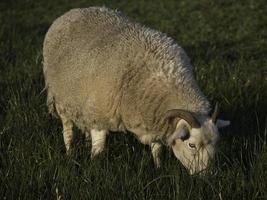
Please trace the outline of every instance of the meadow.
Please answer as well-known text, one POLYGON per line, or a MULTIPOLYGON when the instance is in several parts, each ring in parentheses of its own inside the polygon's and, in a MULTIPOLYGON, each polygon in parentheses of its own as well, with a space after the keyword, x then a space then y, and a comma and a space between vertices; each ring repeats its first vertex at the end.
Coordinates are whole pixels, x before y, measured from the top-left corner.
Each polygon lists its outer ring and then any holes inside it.
POLYGON ((93 199, 97 200, 108 199, 157 199, 161 200, 174 199, 267 199, 267 40, 267 6, 265 0, 152 0, 139 0, 135 1, 109 0, 1 0, 0 5, 0 199, 93 199), (149 148, 139 143, 133 135, 112 133, 108 138, 106 150, 94 160, 90 161, 90 149, 85 144, 83 136, 79 130, 74 129, 77 136, 74 155, 67 157, 65 152, 60 121, 50 116, 46 106, 46 92, 42 91, 44 87, 44 79, 42 71, 42 43, 46 32, 53 21, 71 8, 103 5, 121 11, 131 18, 150 27, 166 33, 177 41, 185 50, 191 59, 195 75, 202 90, 214 105, 217 100, 221 106, 220 118, 231 120, 231 126, 221 131, 221 136, 215 160, 212 166, 212 175, 200 176, 190 176, 168 148, 163 149, 163 167, 157 171, 154 167, 149 148))

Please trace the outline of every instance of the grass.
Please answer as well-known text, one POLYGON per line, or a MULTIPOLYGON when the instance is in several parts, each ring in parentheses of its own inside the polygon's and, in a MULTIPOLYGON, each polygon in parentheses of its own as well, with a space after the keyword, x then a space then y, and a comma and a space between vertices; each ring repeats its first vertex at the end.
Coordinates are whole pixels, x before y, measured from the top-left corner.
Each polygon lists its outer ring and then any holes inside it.
POLYGON ((267 6, 264 0, 253 1, 249 0, 214 0, 169 1, 151 0, 128 1, 116 0, 111 1, 97 0, 93 1, 85 0, 74 1, 50 0, 7 1, 3 0, 0 4, 0 191, 1 199, 146 199, 267 199, 267 97, 267 6), (194 66, 196 77, 203 91, 212 102, 219 101, 222 109, 221 117, 230 119, 232 123, 231 127, 222 131, 222 139, 218 146, 218 151, 213 168, 214 174, 209 176, 190 176, 167 148, 163 153, 163 167, 159 170, 154 170, 149 148, 140 144, 132 135, 113 134, 109 137, 106 151, 92 162, 90 158, 89 148, 85 145, 79 130, 74 131, 78 134, 75 154, 69 157, 65 156, 61 123, 49 115, 45 104, 46 94, 41 92, 44 86, 44 79, 42 73, 42 43, 46 32, 55 18, 74 7, 88 7, 93 5, 106 6, 123 11, 127 15, 136 20, 151 27, 162 31, 173 37, 188 53, 194 66))

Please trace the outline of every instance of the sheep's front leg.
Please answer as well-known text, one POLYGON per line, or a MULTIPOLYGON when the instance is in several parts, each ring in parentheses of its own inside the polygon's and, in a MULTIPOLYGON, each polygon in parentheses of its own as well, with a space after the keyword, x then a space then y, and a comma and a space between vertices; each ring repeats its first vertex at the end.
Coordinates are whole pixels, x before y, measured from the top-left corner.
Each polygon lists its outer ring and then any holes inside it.
POLYGON ((92 147, 91 152, 91 158, 93 158, 104 150, 106 139, 106 138, 108 131, 106 130, 98 130, 92 129, 91 132, 92 147))
POLYGON ((161 164, 160 157, 161 150, 162 146, 162 144, 155 142, 156 143, 151 143, 150 148, 151 146, 151 150, 153 157, 154 163, 157 169, 158 168, 159 168, 161 164))

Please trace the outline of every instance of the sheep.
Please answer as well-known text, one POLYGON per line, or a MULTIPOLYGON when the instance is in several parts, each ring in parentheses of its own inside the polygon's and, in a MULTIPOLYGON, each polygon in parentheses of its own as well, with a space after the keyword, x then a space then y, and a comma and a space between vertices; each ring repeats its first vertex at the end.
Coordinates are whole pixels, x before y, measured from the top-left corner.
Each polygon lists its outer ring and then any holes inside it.
POLYGON ((205 170, 214 155, 214 148, 219 136, 218 128, 229 125, 229 121, 216 120, 216 113, 210 118, 210 103, 200 89, 194 77, 190 60, 185 52, 174 40, 163 33, 146 27, 129 19, 121 13, 104 7, 91 7, 85 8, 72 9, 54 21, 46 34, 43 46, 43 68, 47 93, 47 103, 50 114, 60 118, 63 126, 63 136, 67 154, 71 151, 73 136, 73 125, 75 125, 85 133, 87 139, 92 141, 91 159, 104 150, 106 138, 109 132, 132 132, 143 144, 150 145, 153 158, 156 168, 161 166, 160 155, 162 145, 170 146, 175 155, 188 170, 192 174, 205 170))

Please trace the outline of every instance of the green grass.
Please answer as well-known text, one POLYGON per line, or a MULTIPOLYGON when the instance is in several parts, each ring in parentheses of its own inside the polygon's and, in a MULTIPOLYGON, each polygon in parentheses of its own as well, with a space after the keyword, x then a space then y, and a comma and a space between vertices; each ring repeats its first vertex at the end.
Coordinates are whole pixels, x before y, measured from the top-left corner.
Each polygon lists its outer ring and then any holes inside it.
POLYGON ((108 0, 91 1, 49 0, 7 1, 1 0, 0 5, 0 195, 1 199, 55 199, 59 196, 63 199, 204 199, 267 199, 267 148, 266 144, 267 130, 267 9, 265 0, 225 0, 188 0, 178 1, 174 0, 162 1, 158 0, 138 1, 108 0), (67 157, 64 151, 61 123, 49 115, 45 104, 46 94, 41 92, 44 87, 44 80, 42 72, 42 43, 45 34, 54 19, 73 7, 88 7, 93 5, 103 5, 120 10, 135 20, 166 33, 174 38, 188 53, 194 66, 196 77, 202 89, 212 102, 219 101, 222 109, 221 117, 232 120, 232 125, 223 131, 213 169, 213 175, 205 176, 190 176, 167 148, 163 153, 163 167, 159 170, 154 169, 151 155, 148 147, 142 145, 131 135, 113 134, 109 137, 106 151, 92 162, 90 158, 90 150, 85 144, 79 130, 74 131, 78 134, 76 144, 77 148, 73 156, 67 157))

